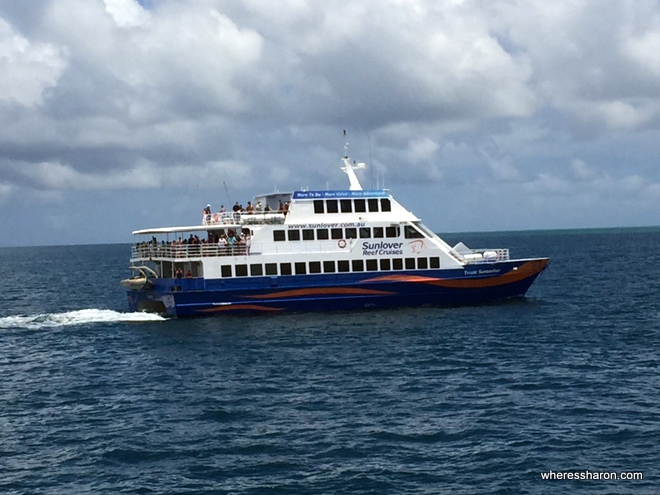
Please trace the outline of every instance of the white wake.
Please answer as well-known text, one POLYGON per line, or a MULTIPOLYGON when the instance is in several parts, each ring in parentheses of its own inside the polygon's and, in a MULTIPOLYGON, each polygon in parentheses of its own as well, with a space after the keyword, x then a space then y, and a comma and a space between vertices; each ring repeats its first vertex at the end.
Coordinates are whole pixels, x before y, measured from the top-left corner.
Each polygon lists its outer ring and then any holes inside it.
POLYGON ((158 314, 137 312, 131 313, 124 313, 111 310, 93 309, 84 309, 80 310, 61 313, 42 314, 27 316, 16 316, 0 317, 0 329, 14 328, 37 329, 79 325, 93 323, 136 322, 144 322, 163 321, 167 320, 158 314))

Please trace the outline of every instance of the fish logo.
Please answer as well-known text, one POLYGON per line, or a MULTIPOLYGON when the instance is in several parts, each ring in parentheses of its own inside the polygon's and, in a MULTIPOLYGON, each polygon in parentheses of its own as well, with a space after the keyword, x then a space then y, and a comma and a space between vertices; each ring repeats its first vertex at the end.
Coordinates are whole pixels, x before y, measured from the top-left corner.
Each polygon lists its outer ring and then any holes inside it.
POLYGON ((413 254, 417 254, 422 252, 425 248, 425 243, 424 241, 420 239, 421 240, 416 240, 409 242, 409 246, 411 247, 412 251, 413 254))

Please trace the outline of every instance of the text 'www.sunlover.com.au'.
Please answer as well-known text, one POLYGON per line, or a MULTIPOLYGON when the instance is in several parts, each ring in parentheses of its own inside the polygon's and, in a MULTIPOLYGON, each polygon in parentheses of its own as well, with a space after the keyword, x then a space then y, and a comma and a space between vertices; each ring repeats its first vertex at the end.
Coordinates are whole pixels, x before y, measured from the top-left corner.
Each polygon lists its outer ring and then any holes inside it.
POLYGON ((628 472, 624 471, 620 472, 610 471, 591 471, 587 470, 577 471, 552 471, 541 472, 541 478, 544 480, 581 480, 588 481, 592 480, 605 481, 616 481, 621 480, 636 481, 643 480, 643 472, 628 472))

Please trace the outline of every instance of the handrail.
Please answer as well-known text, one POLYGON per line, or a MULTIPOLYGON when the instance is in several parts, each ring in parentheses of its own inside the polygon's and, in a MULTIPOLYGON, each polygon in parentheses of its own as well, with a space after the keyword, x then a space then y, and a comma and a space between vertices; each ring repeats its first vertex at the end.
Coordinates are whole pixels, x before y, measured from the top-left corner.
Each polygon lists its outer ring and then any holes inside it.
POLYGON ((204 215, 202 219, 202 225, 207 226, 230 225, 259 224, 280 224, 284 223, 285 217, 284 213, 276 211, 249 213, 245 212, 219 212, 204 215))

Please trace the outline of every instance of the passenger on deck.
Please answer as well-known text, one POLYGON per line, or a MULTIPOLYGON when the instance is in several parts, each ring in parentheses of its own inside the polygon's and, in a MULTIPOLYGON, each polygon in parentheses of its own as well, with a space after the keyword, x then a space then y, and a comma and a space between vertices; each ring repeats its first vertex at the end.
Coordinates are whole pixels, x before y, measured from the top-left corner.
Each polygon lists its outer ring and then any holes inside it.
POLYGON ((251 202, 249 200, 247 203, 247 206, 245 210, 247 214, 253 214, 254 212, 254 208, 251 202))
POLYGON ((211 205, 207 204, 205 208, 203 210, 203 220, 202 225, 207 225, 211 223, 211 205))
POLYGON ((263 211, 263 207, 261 201, 258 201, 255 207, 255 211, 258 213, 261 213, 263 211))

